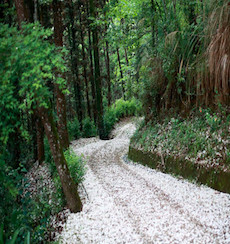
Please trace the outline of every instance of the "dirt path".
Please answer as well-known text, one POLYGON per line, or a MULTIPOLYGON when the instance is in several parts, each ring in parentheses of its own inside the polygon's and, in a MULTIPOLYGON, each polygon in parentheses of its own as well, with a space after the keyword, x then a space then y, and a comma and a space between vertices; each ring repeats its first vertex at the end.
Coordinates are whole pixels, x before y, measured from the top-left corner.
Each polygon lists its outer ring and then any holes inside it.
POLYGON ((81 188, 81 196, 84 203, 83 212, 76 214, 71 214, 69 217, 61 237, 62 243, 82 243, 86 244, 91 243, 103 243, 107 244, 118 243, 134 243, 138 244, 143 243, 213 243, 230 243, 230 195, 221 193, 206 187, 194 185, 183 180, 179 180, 171 176, 143 167, 143 166, 125 162, 122 157, 127 153, 130 137, 135 130, 135 125, 130 122, 120 124, 114 132, 115 138, 108 141, 101 141, 95 138, 87 139, 81 139, 75 142, 73 146, 74 151, 79 155, 83 154, 87 160, 88 169, 84 183, 84 188, 81 188))

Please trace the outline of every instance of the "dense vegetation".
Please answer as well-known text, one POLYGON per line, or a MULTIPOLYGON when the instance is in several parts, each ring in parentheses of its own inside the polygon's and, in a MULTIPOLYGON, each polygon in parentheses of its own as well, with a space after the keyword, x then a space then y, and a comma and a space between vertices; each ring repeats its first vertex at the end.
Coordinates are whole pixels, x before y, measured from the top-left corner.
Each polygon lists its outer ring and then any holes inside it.
MULTIPOLYGON (((132 140, 142 140, 147 146, 156 147, 160 145, 159 140, 164 141, 164 150, 171 148, 174 153, 182 149, 192 158, 202 151, 201 159, 212 157, 215 152, 212 146, 218 144, 218 134, 225 134, 222 139, 227 141, 229 132, 230 50, 229 46, 230 38, 230 5, 228 0, 204 0, 181 1, 173 0, 112 0, 108 1, 88 0, 67 1, 51 0, 4 0, 0 6, 1 19, 0 30, 0 53, 1 57, 0 74, 0 163, 1 167, 0 178, 0 195, 2 199, 0 207, 0 214, 3 224, 0 230, 0 243, 13 238, 20 244, 23 240, 37 242, 44 237, 51 210, 54 206, 40 200, 32 201, 29 195, 23 195, 23 180, 28 169, 37 161, 41 164, 44 160, 49 165, 54 181, 58 181, 56 197, 64 201, 54 212, 58 212, 65 204, 74 212, 81 211, 81 202, 77 192, 77 185, 81 182, 84 171, 81 160, 68 151, 70 141, 82 137, 98 136, 102 139, 107 139, 115 123, 124 116, 145 115, 145 124, 132 140), (204 108, 210 109, 191 123, 186 118, 193 118, 194 111, 198 112, 204 108), (31 214, 41 202, 46 211, 31 214), (42 219, 33 220, 28 216, 43 215, 42 219), (206 127, 211 135, 206 140, 204 136, 206 127), (182 146, 175 145, 175 136, 182 146), (167 137, 170 125, 171 136, 167 137), (197 141, 190 146, 190 140, 197 141)), ((221 156, 229 165, 229 149, 221 151, 221 156)))

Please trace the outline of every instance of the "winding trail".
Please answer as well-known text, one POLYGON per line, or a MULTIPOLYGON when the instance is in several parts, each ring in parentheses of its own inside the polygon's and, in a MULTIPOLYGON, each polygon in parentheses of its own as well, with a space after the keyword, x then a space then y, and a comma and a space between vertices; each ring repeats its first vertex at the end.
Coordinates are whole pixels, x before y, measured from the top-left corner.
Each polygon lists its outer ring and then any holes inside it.
POLYGON ((110 244, 116 244, 120 243, 135 244, 161 243, 165 244, 198 243, 221 243, 230 244, 230 195, 219 192, 204 186, 198 186, 188 182, 137 164, 127 163, 123 160, 123 156, 127 154, 130 138, 135 130, 135 125, 129 121, 120 123, 114 131, 114 139, 106 141, 102 141, 96 138, 83 139, 73 142, 73 149, 79 155, 83 154, 87 162, 87 171, 83 185, 79 190, 84 205, 82 213, 72 214, 69 216, 64 230, 59 238, 61 243, 80 243, 87 244, 91 243, 110 244))

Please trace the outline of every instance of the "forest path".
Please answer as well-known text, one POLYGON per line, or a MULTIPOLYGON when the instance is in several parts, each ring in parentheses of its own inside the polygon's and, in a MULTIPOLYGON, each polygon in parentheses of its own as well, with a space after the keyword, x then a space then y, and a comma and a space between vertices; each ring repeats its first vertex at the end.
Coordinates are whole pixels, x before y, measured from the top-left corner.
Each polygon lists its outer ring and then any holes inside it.
POLYGON ((87 161, 88 170, 85 176, 84 187, 81 187, 80 192, 83 203, 83 212, 70 215, 61 236, 62 243, 82 243, 87 244, 92 243, 109 244, 128 243, 126 244, 169 243, 230 243, 230 195, 219 192, 203 186, 199 186, 133 163, 127 163, 123 160, 123 156, 127 154, 130 138, 135 130, 135 124, 129 121, 119 123, 114 132, 114 139, 106 141, 102 141, 96 138, 83 139, 73 142, 73 149, 79 155, 84 154, 87 161))

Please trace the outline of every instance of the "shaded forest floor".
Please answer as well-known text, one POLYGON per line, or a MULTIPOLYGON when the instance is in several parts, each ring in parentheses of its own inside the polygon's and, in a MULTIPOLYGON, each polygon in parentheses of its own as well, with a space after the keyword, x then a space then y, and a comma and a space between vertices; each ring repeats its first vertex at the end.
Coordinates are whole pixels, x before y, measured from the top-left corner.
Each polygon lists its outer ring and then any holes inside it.
POLYGON ((83 212, 75 214, 70 214, 63 231, 59 237, 61 243, 136 243, 230 243, 230 195, 219 192, 204 186, 199 186, 171 176, 125 160, 123 156, 127 154, 131 137, 136 129, 135 123, 129 121, 119 123, 113 132, 114 138, 107 141, 102 141, 97 138, 81 139, 72 143, 73 150, 79 155, 83 154, 87 163, 87 171, 83 185, 79 187, 80 193, 83 203, 83 212))

